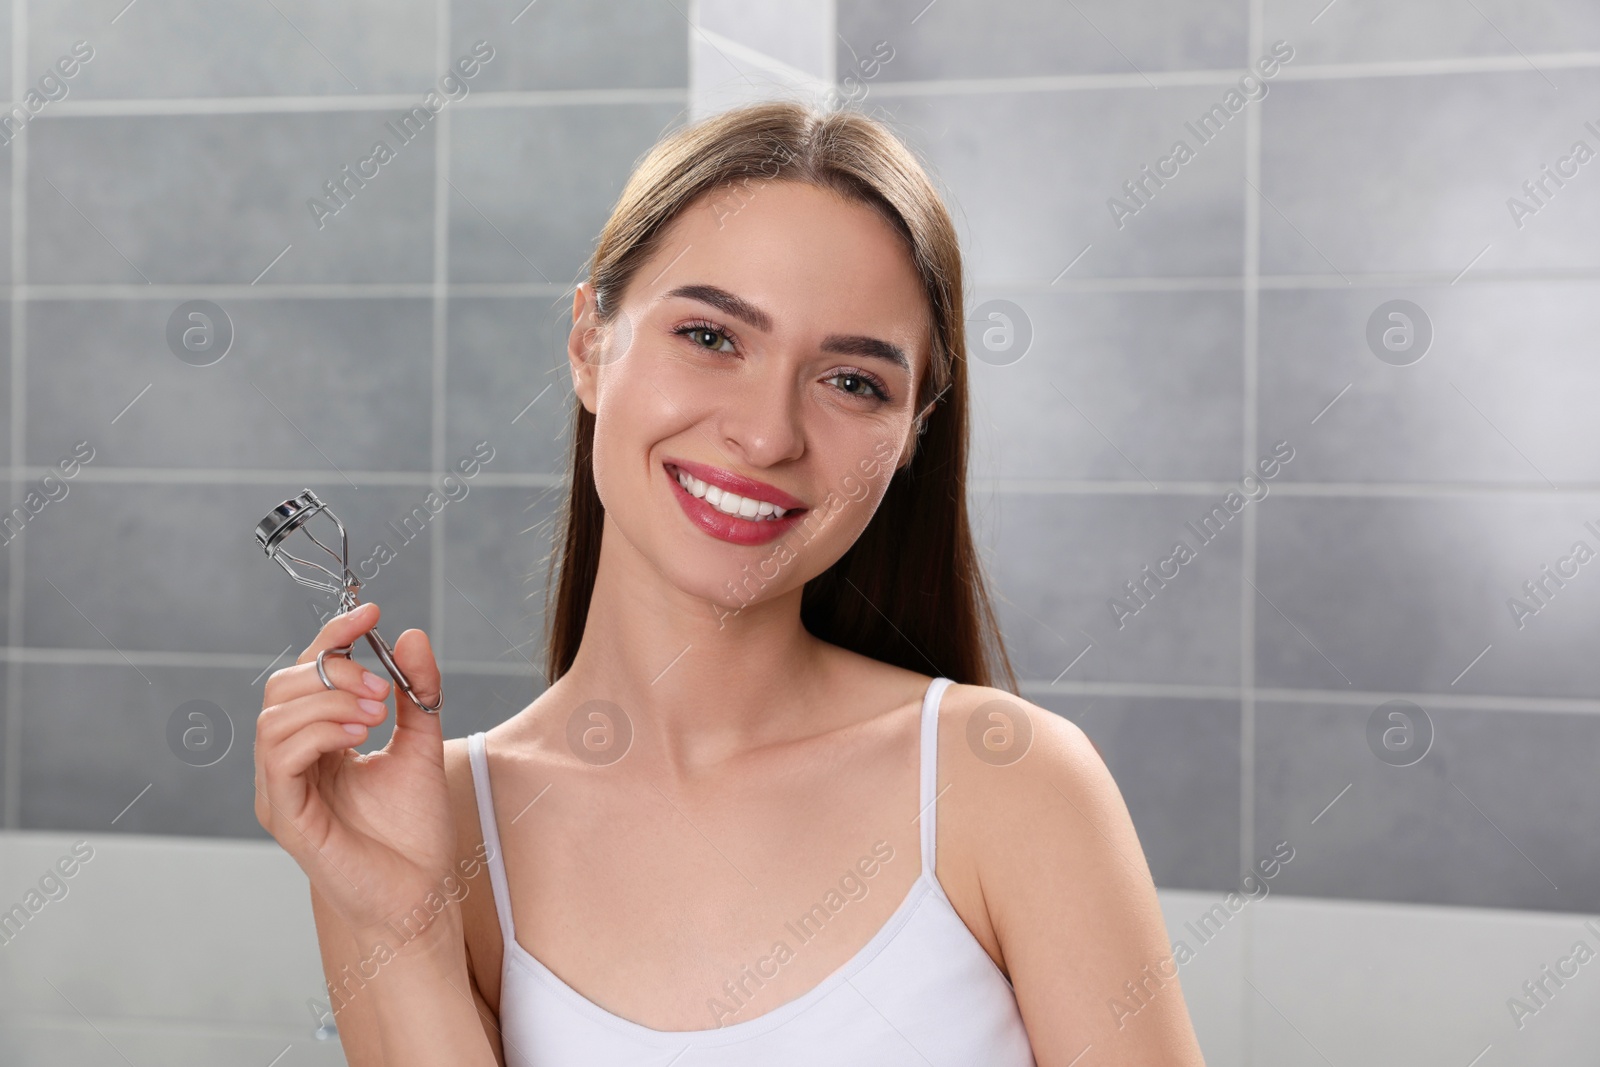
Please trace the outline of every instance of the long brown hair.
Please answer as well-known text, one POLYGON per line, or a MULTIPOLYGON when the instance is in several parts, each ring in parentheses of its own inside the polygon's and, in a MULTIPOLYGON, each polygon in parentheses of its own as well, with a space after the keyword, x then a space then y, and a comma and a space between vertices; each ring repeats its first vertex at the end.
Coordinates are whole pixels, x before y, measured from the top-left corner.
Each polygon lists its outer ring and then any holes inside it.
MULTIPOLYGON (((930 369, 919 384, 918 410, 926 413, 912 459, 894 474, 881 504, 855 543, 828 570, 809 581, 802 594, 801 622, 813 636, 877 660, 962 683, 1017 689, 970 532, 966 491, 968 407, 962 265, 957 235, 941 199, 916 157, 885 125, 854 111, 816 112, 798 103, 777 100, 729 110, 669 134, 644 156, 626 184, 588 264, 600 323, 612 324, 629 281, 653 254, 667 225, 703 192, 765 180, 799 181, 827 189, 876 209, 903 236, 926 291, 932 320, 930 369)), ((595 417, 575 399, 568 498, 546 582, 547 678, 552 683, 571 667, 583 634, 600 555, 603 512, 592 470, 595 417)))

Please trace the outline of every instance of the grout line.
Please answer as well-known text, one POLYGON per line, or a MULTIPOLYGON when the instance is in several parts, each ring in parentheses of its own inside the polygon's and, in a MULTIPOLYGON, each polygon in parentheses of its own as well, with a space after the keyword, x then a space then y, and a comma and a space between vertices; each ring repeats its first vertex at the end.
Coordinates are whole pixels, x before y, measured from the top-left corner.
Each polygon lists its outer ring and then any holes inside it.
MULTIPOLYGON (((60 283, 0 285, 10 298, 31 301, 94 300, 169 300, 205 297, 217 300, 376 299, 431 298, 435 285, 431 279, 411 282, 291 283, 242 284, 238 283, 129 284, 123 283, 60 283)), ((973 282, 974 289, 1053 297, 1060 294, 1229 292, 1243 289, 1243 275, 1222 276, 1120 277, 1081 277, 1052 283, 1031 279, 1005 279, 973 282)), ((1340 290, 1451 286, 1459 271, 1395 273, 1349 273, 1343 276, 1310 274, 1256 275, 1259 289, 1275 291, 1340 290)), ((447 295, 458 298, 546 298, 570 295, 572 286, 525 282, 446 282, 447 295)), ((1578 269, 1475 271, 1466 281, 1468 285, 1587 283, 1600 282, 1600 268, 1578 269)))
MULTIPOLYGON (((162 301, 200 296, 236 300, 363 299, 422 299, 434 297, 439 287, 431 278, 425 281, 393 283, 272 283, 251 285, 204 283, 173 285, 76 284, 23 286, 21 298, 36 301, 81 300, 129 300, 146 299, 162 301)), ((447 294, 459 297, 547 298, 570 292, 570 287, 538 283, 457 283, 444 286, 447 294)))
MULTIPOLYGON (((1510 495, 1543 497, 1553 501, 1600 494, 1600 483, 1572 483, 1553 490, 1548 484, 1531 482, 1522 484, 1504 483, 1316 482, 1286 482, 1270 488, 1270 494, 1301 498, 1417 499, 1498 499, 1510 495)), ((1159 489, 1153 489, 1146 483, 1126 480, 989 479, 972 479, 973 490, 1030 495, 1070 496, 1091 495, 1196 496, 1239 489, 1238 483, 1164 480, 1159 489)))
MULTIPOLYGON (((59 102, 35 121, 53 122, 82 117, 149 117, 268 113, 284 114, 386 110, 414 105, 415 93, 354 93, 323 96, 259 96, 113 99, 67 99, 59 102)), ((1244 67, 1232 69, 1199 68, 1162 72, 1052 75, 874 82, 873 93, 888 97, 1043 92, 1074 92, 1129 88, 1177 88, 1218 86, 1232 83, 1246 71, 1244 67)), ((1530 60, 1543 70, 1600 68, 1600 52, 1573 51, 1514 56, 1488 56, 1399 61, 1316 64, 1283 68, 1278 77, 1285 81, 1317 81, 1457 74, 1527 73, 1530 60)), ((686 104, 693 90, 693 44, 691 40, 688 85, 650 88, 530 90, 480 90, 453 104, 454 108, 475 109, 643 104, 686 104)), ((17 58, 14 44, 14 99, 20 100, 27 87, 18 82, 26 57, 17 58)), ((697 13, 690 12, 691 38, 697 13)), ((778 62, 762 55, 763 65, 778 62)))
MULTIPOLYGON (((17 295, 21 287, 15 284, 11 287, 9 332, 11 404, 9 493, 12 499, 20 498, 25 478, 26 394, 25 340, 27 303, 17 295)), ((22 708, 21 671, 7 670, 5 680, 5 708, 0 710, 3 721, 3 762, 0 766, 0 824, 10 829, 20 825, 22 708)), ((17 137, 12 142, 10 214, 10 281, 18 284, 26 279, 26 205, 27 149, 30 138, 17 137)), ((20 640, 23 634, 24 537, 8 566, 7 644, 20 640)), ((22 99, 26 89, 27 0, 12 0, 12 98, 22 99)))
MULTIPOLYGON (((1242 470, 1253 471, 1258 448, 1260 260, 1261 142, 1262 106, 1247 110, 1245 130, 1244 218, 1243 279, 1243 397, 1242 470)), ((1241 884, 1253 868, 1256 780, 1255 755, 1256 698, 1255 627, 1258 527, 1258 509, 1248 509, 1241 532, 1240 639, 1240 874, 1241 884)), ((1264 52, 1262 0, 1248 0, 1247 60, 1264 52)), ((1241 1067, 1249 1067, 1253 1059, 1253 1002, 1241 991, 1242 1034, 1241 1067)), ((1241 929, 1241 980, 1249 980, 1253 928, 1248 915, 1241 929)))
MULTIPOLYGON (((423 87, 410 94, 354 94, 331 96, 275 96, 115 99, 69 99, 53 104, 49 112, 40 114, 36 120, 64 121, 76 118, 120 117, 166 117, 250 114, 292 114, 358 112, 408 109, 417 104, 417 95, 427 90, 423 87)), ((683 104, 688 87, 543 90, 478 90, 450 105, 451 109, 486 109, 520 107, 618 106, 625 105, 683 104)), ((449 57, 440 62, 441 69, 448 69, 449 57)))
MULTIPOLYGON (((1556 504, 1600 495, 1600 483, 1570 483, 1555 490, 1541 483, 1509 484, 1485 483, 1284 483, 1270 489, 1271 494, 1301 499, 1413 499, 1502 501, 1508 497, 1542 499, 1556 504)), ((1021 496, 1092 496, 1207 497, 1238 489, 1237 482, 1164 480, 1159 489, 1152 489, 1148 483, 1128 480, 1015 479, 976 477, 968 482, 974 496, 1004 493, 1021 496)), ((303 481, 326 477, 326 469, 99 467, 83 467, 74 480, 83 483, 155 485, 276 485, 284 481, 303 481)), ((356 483, 371 486, 426 488, 435 484, 433 471, 364 470, 345 468, 342 473, 356 483)), ((497 488, 542 489, 564 486, 566 475, 482 471, 472 479, 474 485, 497 488)), ((22 479, 38 478, 55 471, 55 467, 21 465, 17 468, 22 479)))
MULTIPOLYGON (((306 481, 328 477, 326 468, 296 469, 236 469, 232 471, 219 468, 178 469, 174 468, 103 468, 82 467, 73 480, 79 483, 89 482, 123 484, 184 485, 276 485, 285 481, 306 481)), ((345 468, 339 471, 362 485, 391 487, 424 488, 435 486, 435 474, 429 471, 364 471, 345 468)), ((532 473, 512 474, 483 471, 470 480, 473 485, 524 488, 549 488, 564 484, 564 476, 532 473)), ((21 468, 25 476, 40 477, 53 471, 59 476, 58 468, 29 466, 21 468)))
MULTIPOLYGON (((1427 708, 1432 713, 1485 711, 1512 714, 1548 714, 1600 716, 1600 698, 1560 697, 1420 691, 1373 691, 1257 687, 1252 690, 1255 701, 1295 705, 1373 708, 1388 700, 1407 699, 1427 708)), ((111 649, 16 647, 0 646, 0 662, 48 666, 87 666, 168 668, 248 671, 253 678, 279 653, 124 650, 121 654, 111 649)), ((1032 701, 1096 698, 1161 700, 1180 704, 1242 700, 1244 686, 1184 683, 1104 682, 1059 682, 1023 678, 1019 694, 1032 701)), ((441 670, 472 675, 536 679, 529 671, 527 660, 484 660, 440 658, 441 670)))
MULTIPOLYGON (((1467 711, 1493 711, 1591 715, 1600 713, 1600 697, 1547 697, 1513 694, 1468 694, 1444 690, 1407 692, 1369 690, 1253 687, 1256 702, 1350 706, 1371 709, 1388 700, 1407 699, 1432 709, 1467 711)), ((1069 697, 1074 698, 1098 697, 1184 701, 1226 701, 1242 699, 1243 686, 1182 683, 1102 682, 1053 683, 1047 680, 1026 680, 1021 683, 1022 694, 1031 698, 1069 697)), ((103 661, 112 665, 123 662, 107 651, 103 661)))
MULTIPOLYGON (((1160 72, 981 77, 874 82, 873 93, 893 97, 913 97, 1018 93, 1062 93, 1127 89, 1208 87, 1231 84, 1247 71, 1245 67, 1226 69, 1194 69, 1160 72)), ((1527 59, 1520 56, 1493 56, 1416 60, 1298 65, 1281 69, 1278 80, 1302 82, 1462 74, 1528 74, 1530 58, 1541 69, 1592 69, 1600 66, 1600 52, 1539 53, 1527 59)), ((1263 45, 1258 43, 1251 55, 1259 55, 1263 45)))
MULTIPOLYGON (((452 117, 448 109, 442 110, 435 130, 434 237, 431 294, 432 331, 431 374, 432 379, 430 459, 432 470, 429 484, 434 484, 445 467, 446 404, 449 247, 449 187, 452 117)), ((427 635, 433 649, 444 647, 443 627, 445 596, 445 553, 451 514, 440 514, 438 535, 430 541, 429 597, 430 601, 427 635)), ((437 0, 435 66, 439 70, 449 70, 451 47, 451 0, 437 0)))

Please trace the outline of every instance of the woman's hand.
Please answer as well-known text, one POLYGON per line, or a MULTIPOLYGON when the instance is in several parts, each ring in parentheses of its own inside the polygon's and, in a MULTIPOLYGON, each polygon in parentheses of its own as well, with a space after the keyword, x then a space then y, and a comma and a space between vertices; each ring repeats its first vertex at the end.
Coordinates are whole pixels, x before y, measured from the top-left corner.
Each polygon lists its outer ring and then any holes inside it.
MULTIPOLYGON (((323 661, 334 690, 324 687, 314 662, 319 651, 349 646, 377 624, 380 611, 369 602, 331 619, 291 666, 275 671, 266 682, 255 742, 255 811, 259 822, 304 869, 315 887, 359 938, 413 915, 411 927, 434 916, 425 903, 451 872, 456 844, 445 779, 441 722, 396 689, 397 718, 392 737, 383 749, 366 755, 352 751, 387 714, 384 697, 393 686, 354 661, 331 653, 323 661)), ((407 629, 394 644, 393 658, 422 700, 436 704, 441 676, 424 632, 407 629)))

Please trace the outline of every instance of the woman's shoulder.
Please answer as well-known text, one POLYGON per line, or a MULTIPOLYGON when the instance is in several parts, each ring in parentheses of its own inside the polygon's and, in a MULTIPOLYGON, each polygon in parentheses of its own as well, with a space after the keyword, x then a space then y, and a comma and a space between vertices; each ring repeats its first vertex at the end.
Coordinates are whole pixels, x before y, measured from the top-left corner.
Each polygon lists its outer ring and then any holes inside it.
POLYGON ((938 782, 956 815, 985 829, 978 840, 984 844, 982 856, 1003 855, 1027 844, 1039 845, 1039 835, 1066 829, 1076 819, 1081 825, 1091 812, 1103 812, 1108 804, 1121 805, 1121 797, 1097 748, 1074 722, 1015 694, 995 687, 954 683, 944 693, 938 712, 939 767, 938 782))
POLYGON ((947 738, 958 752, 951 771, 964 770, 997 787, 1030 779, 1055 779, 1104 762, 1086 734, 1072 721, 1011 692, 996 687, 951 682, 941 699, 939 709, 941 754, 947 738))

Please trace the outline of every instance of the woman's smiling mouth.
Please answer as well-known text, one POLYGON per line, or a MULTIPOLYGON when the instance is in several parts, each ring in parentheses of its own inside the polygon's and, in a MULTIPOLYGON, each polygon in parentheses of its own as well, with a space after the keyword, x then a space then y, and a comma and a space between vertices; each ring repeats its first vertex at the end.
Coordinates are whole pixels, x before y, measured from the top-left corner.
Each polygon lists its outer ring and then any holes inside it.
POLYGON ((689 518, 706 533, 723 540, 742 545, 755 545, 767 543, 793 527, 808 510, 800 501, 775 487, 718 468, 683 460, 672 459, 662 463, 675 495, 689 518))

